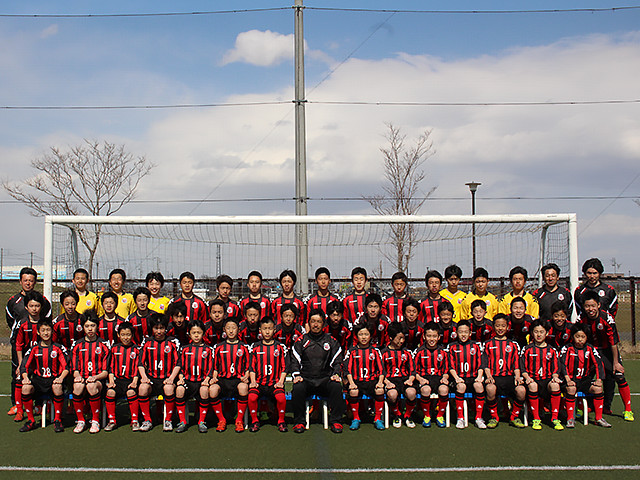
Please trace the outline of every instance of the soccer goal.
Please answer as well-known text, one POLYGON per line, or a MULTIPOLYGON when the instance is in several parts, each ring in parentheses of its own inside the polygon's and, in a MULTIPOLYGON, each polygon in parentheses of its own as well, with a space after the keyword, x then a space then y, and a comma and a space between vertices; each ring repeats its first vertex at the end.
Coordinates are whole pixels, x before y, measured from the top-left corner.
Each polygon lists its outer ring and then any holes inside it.
POLYGON ((92 268, 93 278, 104 278, 112 268, 123 268, 130 277, 144 278, 147 272, 159 270, 168 278, 174 278, 184 271, 191 271, 199 278, 214 277, 221 272, 236 278, 245 278, 249 271, 258 270, 267 278, 276 278, 283 269, 294 269, 299 276, 298 289, 305 294, 309 284, 302 279, 312 277, 316 267, 327 266, 335 278, 348 278, 354 266, 364 266, 373 278, 390 277, 396 270, 400 255, 408 276, 422 277, 427 269, 438 269, 441 273, 448 264, 456 263, 471 277, 475 249, 476 265, 486 267, 492 277, 506 276, 514 265, 526 267, 532 277, 539 276, 541 265, 550 262, 558 263, 564 276, 569 276, 572 289, 578 283, 577 226, 575 214, 540 214, 533 215, 359 216, 234 216, 157 217, 113 216, 98 217, 82 216, 47 216, 45 222, 45 265, 44 280, 45 294, 50 296, 54 280, 69 279, 76 267, 92 268), (93 245, 98 236, 99 241, 92 256, 86 245, 93 245))

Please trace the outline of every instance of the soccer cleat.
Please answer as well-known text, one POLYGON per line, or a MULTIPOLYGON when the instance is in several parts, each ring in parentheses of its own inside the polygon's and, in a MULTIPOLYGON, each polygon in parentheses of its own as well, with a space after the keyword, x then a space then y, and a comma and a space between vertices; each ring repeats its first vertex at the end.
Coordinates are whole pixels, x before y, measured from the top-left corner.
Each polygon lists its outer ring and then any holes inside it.
POLYGON ((606 428, 611 428, 612 426, 612 425, 602 418, 600 419, 595 421, 595 425, 606 428))
POLYGON ((244 424, 242 420, 236 420, 235 425, 235 431, 236 433, 240 433, 244 432, 245 429, 244 424))
POLYGON ((107 425, 104 427, 104 431, 106 432, 110 432, 114 430, 116 427, 116 423, 112 421, 109 421, 107 425))
POLYGON ((351 429, 349 430, 358 430, 360 427, 361 421, 356 419, 353 419, 351 423, 349 428, 351 429))
POLYGON ((552 422, 554 429, 555 430, 560 431, 564 430, 564 427, 559 419, 553 419, 552 422))
POLYGON ((630 411, 624 411, 623 413, 623 417, 625 421, 633 422, 634 421, 634 417, 633 412, 629 410, 630 411))
POLYGON ((517 417, 515 419, 511 420, 509 424, 514 427, 522 429, 523 428, 525 428, 525 426, 521 419, 517 417))
POLYGON ((411 428, 415 428, 416 426, 415 422, 412 419, 408 417, 404 419, 406 427, 411 428))
POLYGON ((398 417, 395 417, 392 422, 392 426, 395 428, 401 428, 402 424, 402 420, 398 417))
POLYGON ((332 432, 338 434, 342 433, 343 429, 343 428, 342 424, 338 423, 333 423, 330 428, 332 432))
POLYGON ((260 429, 260 423, 258 422, 254 422, 250 425, 249 430, 250 432, 255 433, 259 431, 260 429))
POLYGON ((63 426, 61 421, 57 420, 54 423, 54 431, 55 433, 59 433, 64 432, 64 426, 63 426))
POLYGON ((7 415, 12 416, 17 414, 17 407, 14 405, 8 410, 7 415))
POLYGON ((466 427, 464 418, 459 418, 458 420, 457 418, 456 427, 458 429, 465 429, 466 427))
POLYGON ((151 421, 145 420, 140 426, 138 431, 142 432, 146 432, 150 431, 153 427, 153 425, 151 421))
POLYGON ((176 427, 175 430, 176 433, 183 433, 187 430, 187 426, 186 423, 182 422, 179 422, 176 427))
POLYGON ((91 424, 89 432, 91 434, 95 434, 99 432, 100 430, 100 423, 97 421, 91 421, 91 424))
POLYGON ((379 419, 374 421, 374 425, 377 430, 385 430, 385 425, 383 421, 379 419))
POLYGON ((445 418, 441 416, 437 416, 436 419, 436 425, 440 428, 444 428, 446 427, 446 423, 445 418))
POLYGON ((140 425, 138 421, 132 421, 131 424, 131 429, 133 432, 137 432, 140 431, 140 425))
POLYGON ((294 426, 293 431, 296 433, 300 433, 298 434, 305 432, 305 426, 302 424, 298 424, 294 426))
POLYGON ((169 420, 165 420, 163 424, 163 432, 169 432, 173 431, 173 425, 171 421, 169 420))
POLYGON ((24 414, 22 410, 21 410, 17 412, 14 418, 14 420, 15 422, 19 422, 23 421, 24 417, 24 414))
MULTIPOLYGON (((287 426, 285 422, 280 422, 282 423, 278 423, 277 427, 279 432, 284 433, 288 432, 288 430, 287 426)), ((333 428, 332 429, 333 431, 333 428)))
POLYGON ((37 423, 33 421, 28 421, 18 430, 21 432, 26 432, 34 430, 39 427, 38 426, 37 423))
POLYGON ((200 422, 198 425, 198 432, 201 433, 206 433, 208 432, 208 428, 205 422, 200 422))
POLYGON ((566 428, 575 428, 575 419, 573 418, 569 419, 568 419, 566 423, 566 428))
POLYGON ((423 419, 422 426, 425 428, 429 428, 431 425, 431 418, 427 416, 426 415, 423 419))
POLYGON ((487 429, 487 426, 483 419, 479 417, 480 418, 476 418, 475 423, 476 427, 480 429, 487 429))
POLYGON ((492 418, 487 422, 486 427, 490 429, 494 429, 498 427, 499 423, 495 418, 492 418))
POLYGON ((534 419, 532 422, 532 429, 537 430, 542 430, 542 423, 540 419, 534 419))
POLYGON ((73 431, 74 433, 78 434, 83 432, 86 424, 85 421, 78 421, 73 431))
POLYGON ((222 421, 219 421, 216 428, 216 432, 223 432, 226 430, 227 426, 227 424, 225 420, 220 420, 222 421))

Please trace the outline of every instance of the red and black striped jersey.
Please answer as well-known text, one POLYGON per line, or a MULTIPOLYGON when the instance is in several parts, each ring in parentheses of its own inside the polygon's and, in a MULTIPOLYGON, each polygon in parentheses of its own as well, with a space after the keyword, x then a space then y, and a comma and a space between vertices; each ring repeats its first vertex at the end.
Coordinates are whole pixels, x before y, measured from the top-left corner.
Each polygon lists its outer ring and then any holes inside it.
POLYGON ((262 339, 262 335, 260 333, 258 324, 255 324, 252 329, 248 322, 244 321, 239 324, 238 339, 245 344, 250 345, 262 339))
MULTIPOLYGON (((10 338, 11 343, 14 343, 16 338, 17 329, 23 319, 28 321, 29 316, 24 303, 24 292, 20 292, 10 297, 7 302, 5 312, 7 325, 11 331, 10 338)), ((40 315, 40 319, 51 318, 51 305, 48 299, 44 296, 44 303, 41 308, 40 315)))
POLYGON ((288 367, 287 360, 287 348, 281 343, 277 341, 270 345, 266 345, 262 340, 254 343, 251 347, 250 364, 250 371, 254 373, 256 381, 259 385, 272 386, 279 380, 283 372, 286 372, 288 367))
POLYGON ((337 328, 333 328, 329 322, 324 328, 324 332, 330 334, 339 344, 343 351, 347 351, 352 344, 352 333, 347 326, 345 326, 342 322, 337 328))
POLYGON ((450 322, 446 325, 441 322, 438 323, 441 330, 441 337, 438 343, 443 346, 446 347, 453 342, 457 340, 457 333, 454 322, 450 322))
POLYGON ((425 324, 431 321, 438 322, 439 320, 437 311, 439 305, 443 303, 450 303, 448 300, 440 295, 435 299, 428 296, 421 302, 420 307, 420 318, 425 324))
POLYGON ((20 367, 21 373, 27 373, 30 377, 31 375, 44 378, 58 378, 67 367, 67 363, 66 358, 67 352, 64 346, 55 343, 46 346, 39 344, 34 345, 27 351, 20 367))
POLYGON ((479 371, 483 368, 482 359, 483 349, 480 343, 469 340, 464 343, 458 341, 451 343, 448 347, 448 353, 449 369, 454 371, 462 378, 469 378, 476 377, 479 371))
POLYGON ((71 357, 69 364, 69 370, 72 372, 78 371, 82 378, 99 375, 102 371, 107 371, 108 366, 107 361, 109 354, 109 346, 107 342, 99 337, 91 341, 84 337, 75 341, 72 348, 71 357))
POLYGON ((260 306, 260 319, 265 317, 271 315, 271 303, 268 297, 262 295, 257 298, 246 297, 242 299, 239 303, 239 308, 243 320, 246 320, 244 313, 246 304, 252 301, 258 303, 260 306))
POLYGON ((298 311, 298 314, 296 318, 296 322, 303 326, 306 320, 305 307, 304 303, 299 297, 295 295, 291 298, 286 298, 281 295, 274 299, 271 303, 271 308, 272 316, 277 324, 281 323, 282 318, 281 314, 281 310, 283 306, 287 304, 291 304, 295 305, 298 311))
POLYGON ((199 344, 190 343, 183 346, 180 351, 181 372, 185 379, 192 382, 201 382, 207 377, 211 377, 213 373, 213 349, 209 346, 203 343, 199 344))
POLYGON ((190 339, 188 335, 188 324, 185 320, 181 326, 176 325, 173 321, 170 321, 166 331, 166 335, 176 338, 179 342, 181 346, 186 345, 190 343, 190 339))
POLYGON ((516 341, 509 339, 498 339, 494 337, 484 343, 483 362, 485 368, 488 368, 492 376, 510 376, 515 374, 515 370, 520 368, 519 360, 520 356, 520 346, 516 341))
POLYGON ((405 347, 412 351, 414 351, 422 345, 423 343, 424 326, 422 322, 416 322, 411 326, 405 321, 404 323, 406 327, 405 336, 405 347))
POLYGON ((146 338, 141 348, 140 366, 142 366, 149 377, 156 379, 165 379, 169 377, 176 366, 180 366, 179 344, 178 340, 172 337, 166 337, 161 342, 151 336, 146 338))
POLYGON ((228 298, 227 300, 223 300, 218 296, 213 300, 222 300, 224 304, 224 309, 226 317, 241 317, 241 310, 238 304, 234 301, 228 298))
MULTIPOLYGON (((388 344, 389 342, 387 331, 389 324, 387 316, 381 316, 377 321, 373 321, 369 320, 367 323, 371 326, 371 345, 375 347, 382 348, 388 344)), ((357 333, 352 333, 353 346, 357 346, 357 333)), ((360 321, 361 322, 365 321, 365 317, 362 317, 360 321)))
POLYGON ((205 323, 208 319, 208 309, 206 304, 201 298, 196 295, 194 295, 190 298, 187 299, 180 295, 171 299, 171 303, 184 303, 187 307, 187 314, 185 318, 185 322, 189 322, 191 320, 197 319, 205 323))
POLYGON ((328 304, 334 301, 340 302, 340 299, 334 295, 330 293, 326 296, 322 296, 317 293, 310 297, 306 302, 305 311, 306 309, 306 319, 308 323, 310 311, 314 309, 321 309, 327 315, 327 308, 328 304))
POLYGON ((404 318, 403 315, 403 303, 410 297, 406 293, 404 297, 398 297, 394 294, 383 301, 381 308, 382 314, 388 317, 390 322, 402 322, 404 318))
POLYGON ((281 323, 275 327, 274 339, 286 346, 287 349, 291 349, 294 343, 302 338, 305 332, 304 327, 298 324, 294 324, 289 327, 291 328, 286 328, 284 324, 281 323))
POLYGON ((113 320, 109 320, 103 315, 99 320, 97 333, 98 337, 106 341, 110 347, 115 344, 118 340, 117 329, 121 323, 123 323, 125 320, 117 314, 113 320))
POLYGON ((538 300, 539 308, 539 318, 544 320, 551 321, 552 317, 551 307, 556 302, 561 302, 564 306, 565 311, 570 318, 573 310, 573 298, 571 292, 564 287, 556 286, 555 290, 551 291, 545 285, 532 292, 532 295, 538 300))
POLYGON ((139 375, 140 347, 132 343, 132 344, 126 346, 121 343, 116 343, 111 347, 108 362, 108 372, 114 375, 115 378, 128 379, 132 379, 139 375))
POLYGON ((53 342, 63 345, 68 351, 76 339, 80 338, 84 335, 81 321, 85 315, 79 314, 77 320, 68 320, 65 314, 60 314, 53 322, 53 342))
POLYGON ((226 333, 224 332, 222 322, 218 324, 214 324, 211 320, 205 324, 205 330, 203 339, 205 343, 213 347, 226 339, 226 333))
POLYGON ((526 346, 529 342, 527 337, 529 337, 530 333, 530 326, 533 318, 525 314, 524 318, 519 322, 515 321, 512 314, 509 317, 509 327, 507 333, 507 337, 514 340, 522 347, 526 346))
POLYGON ((145 338, 152 335, 151 329, 149 325, 149 316, 154 312, 151 310, 147 310, 146 314, 142 314, 137 310, 127 317, 127 321, 131 323, 133 327, 133 340, 137 345, 141 345, 145 338))
POLYGON ((414 370, 414 366, 413 357, 410 350, 406 348, 396 349, 392 349, 387 346, 381 350, 381 354, 384 374, 386 378, 390 378, 407 377, 413 374, 414 370))
POLYGON ((543 347, 535 345, 535 343, 531 343, 522 350, 520 358, 520 369, 522 374, 526 373, 535 380, 551 379, 552 375, 561 373, 559 359, 557 351, 548 344, 543 347))
POLYGON ((604 379, 604 369, 601 357, 596 348, 589 344, 584 345, 581 349, 572 344, 568 344, 562 349, 561 356, 561 362, 564 368, 564 373, 569 376, 572 380, 580 380, 584 378, 589 378, 604 379))
POLYGON ((480 342, 483 343, 492 338, 495 334, 492 324, 491 320, 484 318, 482 323, 478 325, 474 320, 470 320, 471 327, 470 332, 470 337, 472 341, 480 342))
POLYGON ((244 342, 238 342, 234 344, 224 341, 215 346, 214 353, 214 368, 219 378, 240 378, 248 371, 250 359, 249 348, 244 342))
POLYGON ((37 322, 32 322, 28 318, 20 320, 15 338, 16 351, 26 352, 30 348, 38 343, 38 335, 37 322))
POLYGON ((439 345, 435 349, 430 349, 426 344, 415 350, 413 361, 414 363, 415 373, 422 377, 433 376, 442 376, 449 372, 448 354, 445 348, 439 345))
POLYGON ((592 290, 596 292, 600 299, 600 309, 611 315, 615 319, 618 308, 618 299, 615 289, 610 285, 603 283, 599 283, 596 287, 592 287, 586 284, 580 286, 575 290, 574 295, 575 306, 578 316, 580 316, 584 313, 583 306, 584 301, 583 299, 584 295, 588 290, 592 290))
POLYGON ((560 330, 553 322, 551 328, 548 333, 546 339, 546 343, 547 343, 555 348, 559 351, 566 345, 571 344, 571 328, 572 324, 566 321, 564 325, 560 330))
POLYGON ((347 354, 344 360, 344 369, 347 374, 351 374, 355 381, 377 381, 380 376, 384 374, 383 370, 381 354, 380 350, 376 347, 372 346, 365 347, 355 346, 348 350, 347 354))
POLYGON ((584 313, 579 320, 586 327, 588 339, 588 342, 598 349, 609 348, 619 343, 619 338, 615 321, 611 315, 601 310, 597 319, 593 320, 589 319, 584 313))
POLYGON ((344 319, 349 327, 350 328, 357 322, 364 313, 365 307, 366 291, 365 293, 359 294, 353 293, 347 296, 343 300, 344 314, 344 319))

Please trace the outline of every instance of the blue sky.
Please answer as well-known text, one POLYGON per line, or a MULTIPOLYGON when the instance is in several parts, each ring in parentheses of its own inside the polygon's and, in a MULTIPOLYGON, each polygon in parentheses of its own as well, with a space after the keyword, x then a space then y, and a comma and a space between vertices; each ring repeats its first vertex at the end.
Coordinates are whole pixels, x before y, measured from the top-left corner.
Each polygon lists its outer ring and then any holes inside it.
MULTIPOLYGON (((478 213, 577 212, 580 219, 580 259, 599 255, 607 266, 614 256, 624 272, 640 273, 636 243, 640 230, 640 207, 629 199, 609 200, 492 200, 497 197, 618 196, 632 182, 623 195, 640 195, 640 180, 631 182, 640 172, 640 105, 477 107, 410 107, 332 106, 311 103, 307 108, 309 196, 358 196, 381 191, 381 159, 378 149, 384 144, 385 122, 394 122, 411 137, 431 128, 437 153, 429 162, 424 190, 436 186, 435 197, 467 197, 466 181, 482 181, 478 196, 478 213)), ((631 100, 640 98, 636 82, 640 75, 640 10, 593 13, 516 14, 422 14, 321 11, 309 8, 305 12, 307 95, 310 101, 520 102, 631 100)), ((292 100, 293 77, 291 41, 293 18, 290 8, 281 11, 170 17, 122 18, 0 18, 0 106, 69 105, 142 105, 292 100)), ((135 154, 145 155, 158 165, 141 189, 138 199, 279 197, 293 195, 293 119, 291 105, 173 110, 51 111, 0 110, 0 161, 5 178, 20 179, 30 175, 29 161, 53 145, 65 147, 88 137, 125 143, 135 154)), ((192 2, 5 2, 0 2, 0 14, 87 14, 226 10, 290 6, 291 2, 240 1, 192 2)), ((305 1, 306 7, 457 10, 605 8, 622 4, 601 1, 497 2, 305 1)), ((0 216, 15 227, 0 236, 2 248, 17 255, 32 251, 42 255, 42 219, 31 217, 25 207, 0 203, 0 216)), ((197 208, 187 204, 131 205, 127 214, 188 214, 293 213, 293 203, 266 203, 262 205, 239 203, 206 204, 197 208)), ((365 202, 310 202, 309 213, 372 213, 365 202)), ((429 201, 422 213, 468 213, 469 201, 429 201)))

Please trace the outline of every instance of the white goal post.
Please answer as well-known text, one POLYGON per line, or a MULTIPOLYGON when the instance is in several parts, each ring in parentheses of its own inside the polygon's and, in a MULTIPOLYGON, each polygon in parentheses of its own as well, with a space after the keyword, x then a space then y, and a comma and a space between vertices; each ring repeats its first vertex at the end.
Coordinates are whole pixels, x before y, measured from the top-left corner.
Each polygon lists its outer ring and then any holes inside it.
POLYGON ((224 259, 224 272, 235 278, 244 278, 249 270, 255 269, 274 279, 283 268, 296 268, 296 227, 303 224, 308 231, 308 258, 307 271, 298 271, 300 293, 306 293, 307 282, 301 281, 320 266, 328 266, 336 277, 347 278, 352 267, 360 265, 381 276, 389 276, 394 270, 389 252, 395 248, 390 242, 390 226, 411 225, 414 245, 410 263, 412 272, 423 276, 426 268, 444 269, 448 264, 457 263, 470 273, 472 233, 478 241, 478 266, 488 267, 491 276, 505 276, 511 266, 522 265, 529 269, 530 275, 540 277, 540 266, 551 261, 560 264, 573 289, 579 284, 576 214, 519 214, 515 215, 423 215, 400 216, 362 215, 289 216, 51 216, 45 217, 44 246, 44 294, 51 298, 53 281, 65 270, 67 279, 74 268, 88 266, 79 251, 77 233, 78 229, 101 225, 100 243, 95 259, 105 270, 124 266, 142 276, 159 265, 166 276, 177 276, 181 271, 192 270, 197 275, 213 276, 213 263, 220 269, 220 258, 224 259))

